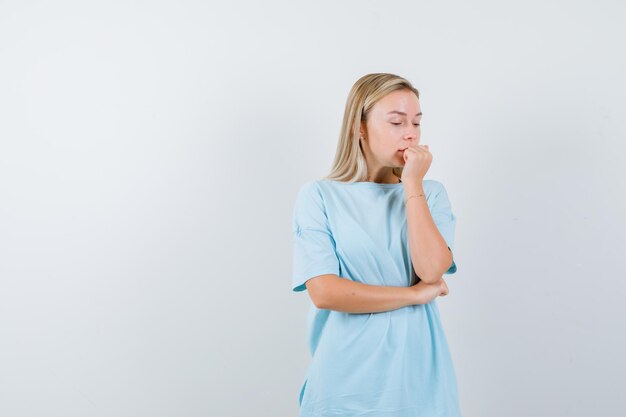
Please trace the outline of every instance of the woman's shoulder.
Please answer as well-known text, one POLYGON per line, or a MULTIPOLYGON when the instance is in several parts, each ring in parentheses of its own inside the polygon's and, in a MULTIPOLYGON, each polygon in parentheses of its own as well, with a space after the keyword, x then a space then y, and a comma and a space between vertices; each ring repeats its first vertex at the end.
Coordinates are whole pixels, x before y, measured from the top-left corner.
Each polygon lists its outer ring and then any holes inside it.
POLYGON ((424 180, 424 188, 428 187, 429 189, 438 193, 446 190, 446 188, 443 182, 439 180, 431 179, 427 179, 429 180, 424 180))
POLYGON ((442 205, 449 204, 449 196, 446 187, 442 181, 436 180, 424 180, 424 192, 429 205, 442 205), (428 181, 428 184, 425 182, 428 181))
MULTIPOLYGON (((311 179, 301 183, 298 191, 298 195, 316 198, 323 198, 324 195, 330 192, 340 193, 344 193, 350 190, 388 189, 403 189, 402 183, 396 184, 379 184, 352 182, 344 182, 323 178, 318 179, 311 179)), ((445 187, 442 181, 434 179, 424 179, 422 184, 426 195, 436 195, 444 191, 445 193, 445 187)))
POLYGON ((312 196, 320 194, 320 186, 319 184, 320 180, 316 179, 311 179, 313 180, 308 180, 300 184, 297 192, 298 196, 312 196))
POLYGON ((441 181, 433 179, 424 179, 423 182, 424 186, 428 186, 431 188, 439 188, 443 186, 443 184, 441 181))

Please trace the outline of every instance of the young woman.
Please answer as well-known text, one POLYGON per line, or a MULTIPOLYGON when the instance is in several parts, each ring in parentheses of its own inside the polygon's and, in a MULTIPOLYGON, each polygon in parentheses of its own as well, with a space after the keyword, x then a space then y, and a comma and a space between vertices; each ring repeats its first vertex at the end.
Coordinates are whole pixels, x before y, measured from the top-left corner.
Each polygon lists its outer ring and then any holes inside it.
POLYGON ((293 291, 308 291, 313 304, 308 317, 311 363, 300 392, 300 417, 364 416, 381 417, 460 417, 455 372, 435 299, 449 293, 442 276, 456 272, 456 265, 452 256, 456 218, 442 182, 423 179, 433 160, 427 145, 420 145, 421 110, 418 91, 405 79, 394 74, 376 73, 359 78, 349 93, 336 155, 330 176, 304 183, 298 192, 293 213, 293 291))

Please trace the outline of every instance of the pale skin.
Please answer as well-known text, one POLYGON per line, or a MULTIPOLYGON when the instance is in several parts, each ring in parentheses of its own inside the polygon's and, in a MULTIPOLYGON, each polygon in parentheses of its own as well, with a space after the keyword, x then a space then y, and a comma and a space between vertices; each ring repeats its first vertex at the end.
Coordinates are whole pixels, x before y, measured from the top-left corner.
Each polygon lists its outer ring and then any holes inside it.
POLYGON ((445 296, 450 292, 442 276, 452 263, 452 256, 445 241, 437 229, 425 199, 422 182, 432 162, 432 156, 427 145, 420 145, 422 111, 417 97, 411 90, 396 90, 382 98, 372 107, 366 121, 360 125, 360 142, 367 164, 369 181, 379 183, 399 183, 398 177, 394 175, 392 168, 404 167, 401 179, 407 200, 406 208, 408 235, 411 259, 415 272, 420 279, 418 283, 409 287, 371 285, 353 281, 331 274, 318 276, 307 280, 306 286, 312 300, 318 308, 354 313, 369 313, 389 311, 411 305, 428 303, 438 296, 445 296))

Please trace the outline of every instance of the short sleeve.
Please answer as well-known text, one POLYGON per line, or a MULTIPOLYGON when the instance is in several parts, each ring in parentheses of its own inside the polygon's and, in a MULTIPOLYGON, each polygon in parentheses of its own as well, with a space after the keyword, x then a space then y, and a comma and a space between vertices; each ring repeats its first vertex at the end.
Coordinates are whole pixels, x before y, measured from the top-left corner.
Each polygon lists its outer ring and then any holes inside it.
POLYGON ((292 290, 297 292, 306 290, 305 282, 309 279, 320 275, 329 274, 340 275, 339 261, 336 252, 334 239, 329 226, 325 205, 319 186, 314 180, 303 184, 298 192, 294 206, 292 226, 293 234, 293 255, 292 290))
POLYGON ((446 189, 441 182, 437 182, 437 188, 435 192, 434 199, 431 210, 431 214, 436 225, 440 233, 446 242, 448 247, 452 254, 453 259, 450 268, 443 274, 451 274, 457 272, 457 267, 454 258, 454 243, 456 223, 456 217, 452 211, 451 206, 446 189))

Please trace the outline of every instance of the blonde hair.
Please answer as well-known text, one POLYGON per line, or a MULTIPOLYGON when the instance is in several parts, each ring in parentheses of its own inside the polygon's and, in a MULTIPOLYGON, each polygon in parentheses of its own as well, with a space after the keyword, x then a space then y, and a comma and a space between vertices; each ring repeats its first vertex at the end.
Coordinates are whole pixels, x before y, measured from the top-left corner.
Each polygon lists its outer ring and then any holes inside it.
MULTIPOLYGON (((323 178, 324 179, 348 182, 366 181, 368 176, 366 160, 360 145, 359 136, 361 123, 366 121, 371 110, 375 103, 391 92, 398 90, 409 90, 415 93, 419 100, 419 91, 406 79, 394 74, 386 73, 371 73, 362 77, 355 82, 350 91, 346 102, 341 130, 334 160, 332 165, 330 174, 323 178)), ((395 175, 401 178, 403 167, 392 169, 395 175)))

